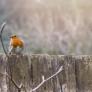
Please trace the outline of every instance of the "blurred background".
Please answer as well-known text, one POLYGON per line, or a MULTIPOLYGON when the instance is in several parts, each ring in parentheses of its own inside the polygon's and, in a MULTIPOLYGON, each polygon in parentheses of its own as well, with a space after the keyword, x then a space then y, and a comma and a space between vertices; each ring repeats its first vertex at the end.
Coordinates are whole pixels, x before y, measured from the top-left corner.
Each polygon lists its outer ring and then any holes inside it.
MULTIPOLYGON (((9 44, 9 36, 13 34, 15 34, 19 36, 24 40, 25 44, 25 51, 24 53, 40 54, 44 53, 53 54, 66 54, 64 55, 71 54, 75 55, 88 54, 92 54, 92 0, 0 0, 0 24, 2 24, 5 20, 7 23, 7 25, 4 31, 3 36, 5 47, 7 51, 9 44)), ((0 46, 0 52, 3 52, 1 45, 0 46)))

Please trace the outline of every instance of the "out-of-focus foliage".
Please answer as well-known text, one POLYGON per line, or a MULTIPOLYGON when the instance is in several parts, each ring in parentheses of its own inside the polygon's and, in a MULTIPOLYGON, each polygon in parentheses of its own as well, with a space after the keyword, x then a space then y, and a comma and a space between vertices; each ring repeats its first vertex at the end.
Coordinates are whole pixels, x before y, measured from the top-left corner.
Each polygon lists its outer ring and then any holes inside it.
MULTIPOLYGON (((91 44, 92 36, 92 0, 0 0, 0 23, 4 22, 2 21, 7 21, 7 25, 6 32, 9 34, 13 33, 18 35, 22 37, 25 42, 26 52, 29 53, 40 53, 59 54, 92 54, 92 42, 91 44)), ((8 36, 7 37, 4 33, 5 40, 6 42, 9 41, 8 36)))

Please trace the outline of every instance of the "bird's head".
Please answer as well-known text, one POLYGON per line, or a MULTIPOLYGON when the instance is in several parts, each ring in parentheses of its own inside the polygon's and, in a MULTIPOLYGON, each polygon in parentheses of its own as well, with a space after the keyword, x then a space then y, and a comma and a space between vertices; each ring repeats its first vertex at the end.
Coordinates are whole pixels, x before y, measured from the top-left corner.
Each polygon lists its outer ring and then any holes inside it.
POLYGON ((9 37, 11 38, 16 38, 17 36, 16 35, 12 35, 12 36, 9 37))

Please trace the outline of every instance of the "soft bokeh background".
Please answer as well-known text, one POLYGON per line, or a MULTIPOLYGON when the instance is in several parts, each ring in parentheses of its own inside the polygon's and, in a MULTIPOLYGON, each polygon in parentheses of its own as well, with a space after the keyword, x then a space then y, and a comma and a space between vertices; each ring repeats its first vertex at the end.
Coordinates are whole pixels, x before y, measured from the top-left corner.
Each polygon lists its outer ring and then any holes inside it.
MULTIPOLYGON (((2 24, 4 20, 5 21, 7 22, 7 25, 4 32, 5 32, 3 35, 4 42, 6 49, 8 49, 9 41, 9 36, 12 34, 16 34, 20 36, 25 42, 25 53, 36 53, 34 54, 40 53, 59 54, 83 54, 92 54, 92 0, 0 0, 0 24, 2 24)), ((0 46, 0 52, 2 52, 3 51, 1 45, 0 46)))

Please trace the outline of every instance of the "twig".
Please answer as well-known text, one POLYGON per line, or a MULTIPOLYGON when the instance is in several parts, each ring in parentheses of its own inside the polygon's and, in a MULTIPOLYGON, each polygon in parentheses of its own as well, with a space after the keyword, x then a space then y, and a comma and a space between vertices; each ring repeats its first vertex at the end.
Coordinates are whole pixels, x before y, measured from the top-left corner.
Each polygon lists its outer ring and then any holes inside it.
POLYGON ((44 83, 56 76, 63 70, 63 66, 61 66, 57 72, 51 76, 46 79, 45 80, 43 75, 42 78, 42 82, 36 87, 31 90, 31 92, 33 92, 40 88, 44 83))
MULTIPOLYGON (((42 82, 37 86, 30 91, 33 92, 40 88, 42 85, 51 79, 56 76, 63 70, 63 66, 61 66, 57 72, 51 76, 46 79, 45 79, 43 75, 42 77, 42 82)), ((9 77, 8 78, 15 86, 18 90, 18 92, 21 92, 21 88, 23 87, 23 84, 19 85, 21 86, 17 85, 17 83, 12 79, 11 75, 10 77, 7 73, 3 74, 5 73, 0 73, 0 74, 5 75, 7 76, 5 77, 9 77)), ((25 91, 26 91, 26 90, 25 89, 25 91)))
POLYGON ((2 34, 6 24, 5 22, 1 25, 0 32, 0 38, 3 49, 6 56, 8 57, 7 53, 5 49, 2 37, 2 34))
POLYGON ((18 86, 16 82, 13 80, 11 76, 10 76, 6 73, 0 73, 1 75, 5 75, 14 85, 18 90, 21 90, 22 85, 20 86, 18 86))

